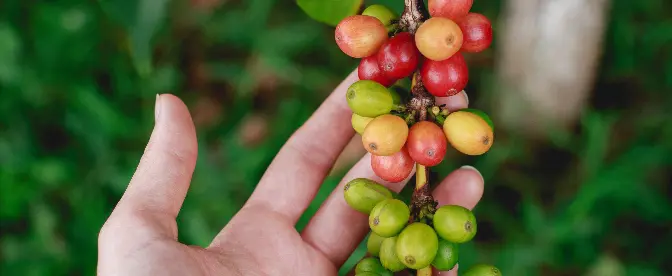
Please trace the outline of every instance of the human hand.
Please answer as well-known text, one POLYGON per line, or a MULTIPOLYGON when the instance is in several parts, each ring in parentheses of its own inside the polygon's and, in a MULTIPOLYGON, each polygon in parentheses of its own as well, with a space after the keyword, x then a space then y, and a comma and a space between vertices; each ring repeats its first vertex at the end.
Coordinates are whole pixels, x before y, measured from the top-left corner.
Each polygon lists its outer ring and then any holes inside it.
MULTIPOLYGON (((295 225, 314 197, 338 156, 354 134, 350 121, 351 112, 346 104, 345 92, 348 86, 357 80, 357 73, 353 72, 347 77, 303 126, 287 141, 266 171, 252 195, 240 210, 206 248, 182 244, 177 241, 177 226, 176 219, 189 187, 197 156, 197 145, 195 129, 187 107, 175 95, 158 95, 155 110, 155 127, 138 167, 126 191, 99 233, 98 275, 312 275, 335 275, 369 231, 368 216, 351 209, 343 199, 343 185, 353 178, 364 177, 378 181, 398 193, 409 179, 399 183, 387 183, 373 173, 368 153, 352 168, 300 233, 296 231, 295 225)), ((482 197, 484 180, 478 171, 470 167, 463 167, 449 174, 432 193, 440 205, 453 204, 473 208, 482 197)), ((469 100, 461 93, 455 96, 436 100, 452 110, 466 108, 469 100)), ((457 268, 439 275, 456 275, 457 268)))

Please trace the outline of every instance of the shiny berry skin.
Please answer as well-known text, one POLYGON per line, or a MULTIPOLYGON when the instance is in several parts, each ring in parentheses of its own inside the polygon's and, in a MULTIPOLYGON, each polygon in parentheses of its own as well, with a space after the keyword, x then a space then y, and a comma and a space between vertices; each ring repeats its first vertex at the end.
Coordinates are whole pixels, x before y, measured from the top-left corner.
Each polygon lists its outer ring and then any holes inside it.
POLYGON ((395 115, 389 114, 385 114, 377 117, 370 122, 365 129, 362 135, 362 142, 365 149, 373 155, 388 156, 395 154, 403 148, 407 138, 409 130, 405 120, 395 115))
POLYGON ((467 15, 471 8, 473 4, 473 0, 428 0, 428 6, 429 12, 432 17, 443 17, 455 20, 459 19, 467 15))
POLYGON ((415 35, 415 40, 417 48, 422 55, 428 59, 436 61, 444 60, 449 58, 459 51, 463 43, 463 35, 461 30, 455 21, 447 18, 437 17, 432 17, 420 25, 415 35))
POLYGON ((352 15, 344 19, 336 26, 335 33, 335 39, 338 46, 346 55, 355 58, 363 58, 375 54, 383 43, 388 40, 388 33, 383 23, 375 17, 363 15, 352 15))
POLYGON ((383 44, 377 54, 378 63, 381 69, 388 78, 399 79, 407 77, 411 75, 417 67, 419 60, 419 53, 416 47, 414 36, 407 32, 403 32, 396 35, 383 44))
POLYGON ((358 67, 358 76, 360 80, 371 80, 379 83, 384 86, 389 87, 394 84, 396 80, 387 77, 378 64, 377 55, 373 55, 361 59, 360 63, 358 67))
POLYGON ((487 17, 481 14, 475 13, 470 13, 457 22, 463 34, 463 42, 461 50, 465 52, 478 53, 488 48, 492 44, 493 33, 491 23, 487 17))
POLYGON ((422 165, 429 167, 436 166, 442 162, 446 153, 448 143, 442 128, 432 122, 426 121, 420 121, 410 128, 406 146, 407 146, 409 154, 414 161, 422 165))
MULTIPOLYGON (((372 169, 377 176, 386 181, 394 183, 400 182, 407 178, 411 173, 415 164, 415 163, 409 154, 407 148, 403 147, 399 152, 389 156, 383 156, 371 155, 371 165, 372 169)), ((441 136, 444 136, 443 132, 441 131, 441 136)))
POLYGON ((421 77, 426 89, 433 95, 437 97, 446 97, 454 95, 462 91, 467 85, 469 78, 468 68, 465 60, 462 54, 459 52, 448 59, 441 61, 426 60, 421 67, 421 77))

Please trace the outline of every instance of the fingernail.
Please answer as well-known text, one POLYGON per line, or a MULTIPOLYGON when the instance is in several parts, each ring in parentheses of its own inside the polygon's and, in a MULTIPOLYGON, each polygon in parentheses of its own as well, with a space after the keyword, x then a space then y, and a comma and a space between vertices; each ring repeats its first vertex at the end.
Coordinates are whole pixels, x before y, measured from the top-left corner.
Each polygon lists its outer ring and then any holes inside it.
POLYGON ((462 169, 466 169, 475 171, 481 178, 482 180, 483 178, 483 177, 479 170, 472 166, 466 165, 463 166, 459 168, 462 169))
POLYGON ((462 94, 464 95, 467 105, 469 104, 469 98, 465 90, 462 90, 462 94))
POLYGON ((156 94, 155 109, 155 121, 158 122, 161 110, 161 98, 159 94, 156 94))

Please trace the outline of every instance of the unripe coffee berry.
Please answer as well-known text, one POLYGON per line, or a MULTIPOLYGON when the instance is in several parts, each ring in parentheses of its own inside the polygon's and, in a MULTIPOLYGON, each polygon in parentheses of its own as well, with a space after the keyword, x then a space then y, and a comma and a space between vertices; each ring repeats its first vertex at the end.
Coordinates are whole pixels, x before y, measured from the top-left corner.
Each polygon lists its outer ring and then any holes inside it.
POLYGON ((463 34, 459 27, 453 20, 441 17, 432 17, 420 25, 415 35, 415 40, 418 50, 427 58, 432 60, 439 61, 447 59, 454 55, 461 48, 463 41, 463 34))
POLYGON ((398 237, 395 250, 398 257, 401 262, 408 267, 414 269, 421 269, 429 266, 436 256, 438 248, 438 240, 437 233, 429 226, 423 223, 415 222, 404 228, 398 237))
POLYGON ((408 134, 408 126, 405 121, 405 120, 397 116, 389 114, 385 114, 377 117, 368 124, 362 136, 363 145, 368 152, 374 155, 387 156, 392 155, 401 150, 406 141, 408 134))
POLYGON ((403 201, 396 199, 386 199, 386 200, 379 202, 372 210, 369 216, 369 225, 372 231, 378 235, 384 237, 392 237, 397 235, 404 228, 410 217, 410 211, 407 205, 403 201))
POLYGON ((459 249, 458 244, 453 243, 443 239, 439 239, 439 244, 437 254, 431 265, 440 271, 448 271, 452 269, 457 264, 459 255, 459 249))
POLYGON ((385 239, 385 237, 382 237, 378 235, 373 232, 371 232, 367 240, 367 252, 373 256, 379 256, 380 250, 382 243, 385 239))
POLYGON ((354 130, 361 135, 362 133, 363 135, 364 130, 370 121, 372 121, 374 118, 360 116, 355 113, 353 113, 351 119, 351 123, 354 130))
POLYGON ((346 93, 347 102, 351 110, 358 115, 372 118, 381 115, 390 113, 394 104, 394 100, 389 90, 383 85, 371 80, 359 80, 352 84, 348 89, 346 93))
POLYGON ((355 268, 355 272, 357 276, 363 273, 368 272, 375 273, 375 275, 380 275, 380 274, 388 272, 382 265, 379 259, 374 257, 369 257, 363 259, 359 261, 355 268))
POLYGON ((387 40, 388 36, 385 26, 375 17, 363 15, 352 15, 340 21, 335 30, 335 39, 338 46, 346 55, 355 58, 363 58, 375 54, 383 43, 387 40))
POLYGON ((383 266, 388 270, 394 272, 398 272, 407 268, 400 260, 396 253, 396 246, 398 237, 391 237, 385 239, 381 245, 380 254, 380 260, 383 266))
POLYGON ((455 243, 465 243, 473 239, 477 232, 477 223, 474 214, 467 208, 457 205, 444 205, 436 211, 433 217, 433 225, 436 232, 442 239, 455 243))
POLYGON ((392 192, 384 186, 372 180, 364 178, 358 178, 350 181, 344 187, 344 196, 346 201, 350 207, 360 212, 368 215, 375 206, 380 202, 386 199, 393 198, 392 192))
POLYGON ((393 11, 387 7, 383 5, 378 4, 374 4, 367 7, 362 13, 362 15, 366 15, 374 17, 381 21, 381 22, 387 29, 389 31, 392 24, 392 21, 398 19, 399 16, 393 11))
POLYGON ((443 130, 450 144, 457 150, 467 155, 481 155, 488 151, 491 147, 494 141, 494 135, 492 127, 480 115, 467 111, 456 111, 448 115, 444 121, 443 130))

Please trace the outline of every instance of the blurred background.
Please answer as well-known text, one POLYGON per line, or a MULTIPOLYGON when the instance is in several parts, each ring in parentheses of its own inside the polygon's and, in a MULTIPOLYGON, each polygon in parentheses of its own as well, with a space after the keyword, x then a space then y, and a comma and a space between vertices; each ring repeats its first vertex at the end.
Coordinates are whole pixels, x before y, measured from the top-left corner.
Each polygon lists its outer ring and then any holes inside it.
MULTIPOLYGON (((129 182, 152 130, 155 93, 175 93, 189 105, 199 134, 199 159, 191 189, 178 219, 181 242, 205 246, 248 198, 264 170, 288 137, 303 123, 339 82, 358 65, 339 50, 333 39, 333 27, 308 16, 293 0, 212 0, 62 1, 2 0, 0 10, 0 275, 91 275, 95 273, 97 233, 129 182)), ((478 261, 496 264, 507 275, 672 275, 672 180, 672 2, 665 0, 554 0, 476 0, 472 11, 484 14, 493 21, 494 43, 486 52, 467 56, 470 69, 469 95, 472 106, 489 112, 495 123, 496 140, 490 153, 471 158, 450 150, 445 162, 435 169, 439 178, 465 164, 476 166, 485 175, 485 195, 475 210, 480 225, 476 240, 461 247, 460 265, 466 267, 478 261)), ((348 148, 297 228, 301 228, 353 162, 364 153, 357 141, 348 148)), ((383 3, 401 13, 403 0, 368 1, 364 4, 383 3)), ((362 245, 341 271, 349 269, 365 253, 362 245)))

